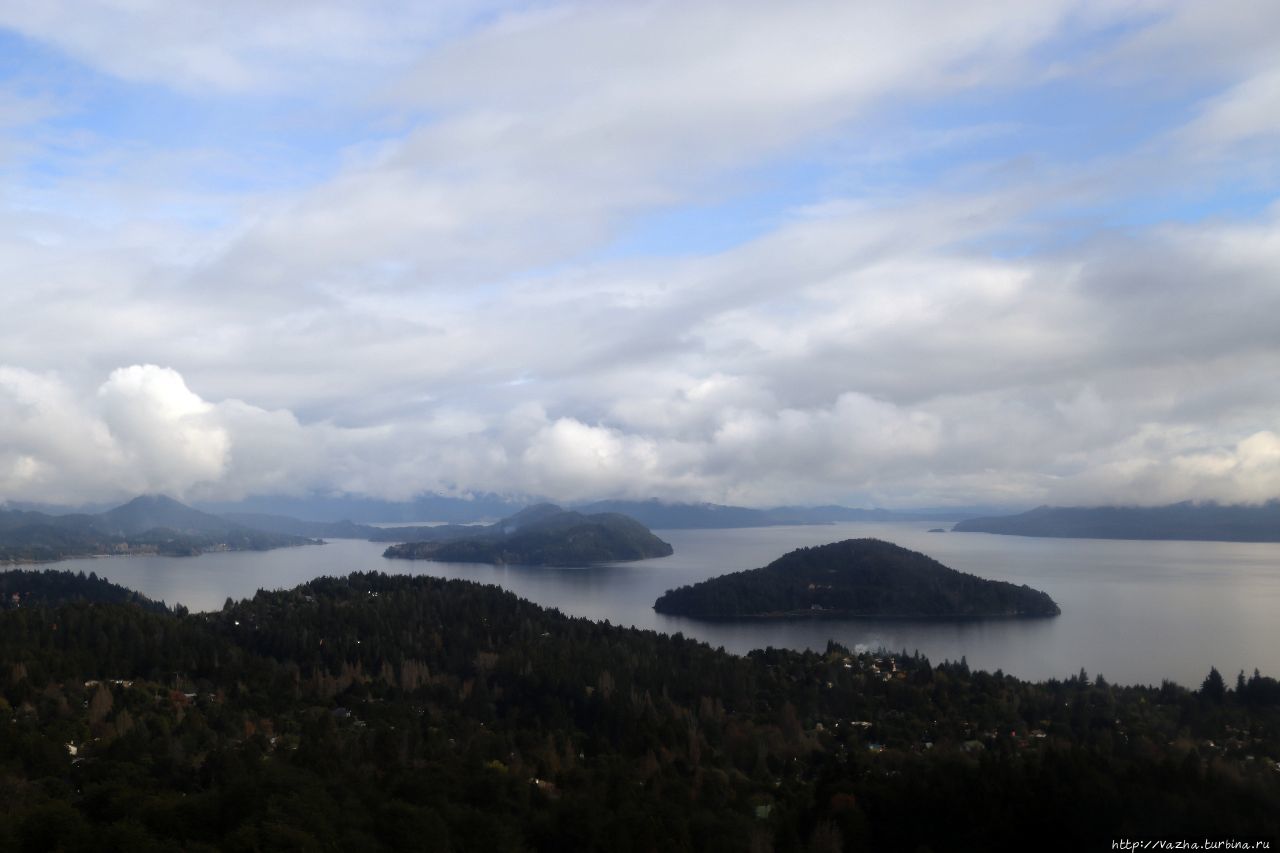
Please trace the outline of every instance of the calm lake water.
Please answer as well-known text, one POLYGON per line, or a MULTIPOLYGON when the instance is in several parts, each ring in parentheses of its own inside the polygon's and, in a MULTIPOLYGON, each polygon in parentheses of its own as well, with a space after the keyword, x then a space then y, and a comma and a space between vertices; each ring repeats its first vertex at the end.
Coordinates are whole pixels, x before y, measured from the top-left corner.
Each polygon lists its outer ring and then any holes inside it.
POLYGON ((353 540, 260 553, 215 553, 193 558, 137 557, 70 560, 57 567, 92 572, 156 598, 198 610, 219 609, 226 598, 250 597, 258 588, 287 588, 319 576, 367 570, 461 578, 497 584, 535 602, 578 616, 695 637, 737 653, 767 646, 823 648, 829 638, 847 645, 917 650, 934 660, 967 658, 969 665, 1032 679, 1069 676, 1083 668, 1119 683, 1157 683, 1166 678, 1196 687, 1214 665, 1231 681, 1241 668, 1280 677, 1280 544, 1039 539, 971 533, 928 534, 934 523, 857 524, 656 532, 676 548, 673 557, 618 565, 568 569, 400 561, 381 558, 385 545, 353 540), (794 548, 870 535, 922 552, 957 570, 1046 590, 1063 609, 1054 619, 951 623, 875 620, 717 624, 655 614, 651 605, 664 590, 731 571, 759 567, 794 548))

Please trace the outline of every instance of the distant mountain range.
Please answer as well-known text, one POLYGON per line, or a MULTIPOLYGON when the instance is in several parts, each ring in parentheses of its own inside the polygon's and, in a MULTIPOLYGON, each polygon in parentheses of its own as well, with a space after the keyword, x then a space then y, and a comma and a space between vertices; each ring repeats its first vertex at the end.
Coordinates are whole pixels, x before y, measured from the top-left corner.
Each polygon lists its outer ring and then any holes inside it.
MULTIPOLYGON (((826 524, 843 522, 952 521, 966 514, 965 510, 928 509, 909 511, 877 509, 857 509, 838 506, 799 507, 795 506, 761 509, 703 503, 672 503, 655 500, 637 501, 609 500, 571 506, 572 510, 585 514, 613 513, 629 517, 652 529, 704 529, 826 524)), ((234 510, 224 512, 222 517, 259 529, 304 536, 331 538, 360 538, 375 541, 440 541, 474 535, 475 527, 455 522, 443 525, 378 527, 349 520, 327 521, 311 515, 307 521, 285 515, 234 510)), ((471 506, 473 510, 492 510, 502 504, 488 500, 471 506)), ((383 518, 383 522, 414 515, 402 506, 395 512, 388 512, 393 518, 383 518)), ((440 498, 435 502, 414 504, 418 507, 442 507, 444 501, 464 502, 457 499, 440 498)), ((456 504, 447 515, 457 518, 467 516, 456 504)), ((500 517, 507 517, 525 507, 519 505, 502 513, 500 517)), ((481 516, 467 521, 491 521, 493 516, 481 516)))
POLYGON ((260 550, 313 543, 309 538, 251 528, 192 508, 164 496, 144 496, 102 513, 54 515, 25 510, 0 510, 0 562, 39 562, 82 556, 113 554, 148 554, 191 555, 213 550, 260 550))
MULTIPOLYGON (((352 495, 256 496, 233 502, 197 502, 194 508, 250 527, 301 536, 339 538, 374 538, 389 542, 389 535, 371 533, 375 525, 399 524, 408 527, 431 523, 462 524, 489 523, 546 500, 484 494, 466 497, 425 494, 404 502, 387 501, 352 495)), ((685 503, 651 500, 607 500, 567 506, 582 513, 616 512, 630 516, 655 529, 728 528, 838 523, 843 522, 943 521, 1000 513, 1000 508, 980 506, 899 510, 853 508, 835 505, 813 506, 783 506, 765 509, 707 503, 685 503)), ((5 509, 35 511, 51 516, 100 514, 110 506, 70 507, 12 501, 3 504, 5 509)))
POLYGON ((489 526, 466 528, 451 526, 453 534, 441 533, 443 540, 410 542, 389 547, 383 555, 390 558, 425 559, 448 562, 472 562, 500 564, 575 566, 669 556, 674 549, 639 522, 627 516, 615 513, 584 514, 565 510, 553 504, 538 504, 489 526), (456 539, 459 530, 465 531, 456 539))
MULTIPOLYGON (((543 501, 488 494, 465 498, 426 494, 405 502, 391 502, 355 496, 255 497, 232 503, 200 503, 199 508, 231 518, 254 518, 257 523, 281 525, 280 519, 306 520, 314 522, 353 522, 358 524, 432 522, 460 523, 491 522, 543 501), (277 521, 271 522, 263 516, 275 516, 277 521)), ((875 522, 917 520, 954 520, 968 516, 998 512, 996 507, 927 508, 908 510, 862 509, 831 505, 810 507, 790 506, 761 509, 706 503, 683 503, 654 500, 606 500, 568 506, 582 513, 617 512, 631 517, 654 529, 730 528, 847 522, 875 522)), ((341 534, 316 533, 336 537, 341 534)))
POLYGON ((791 525, 826 524, 844 522, 878 522, 956 519, 972 513, 966 510, 927 509, 906 511, 881 509, 862 509, 831 505, 810 507, 790 506, 762 509, 704 503, 671 503, 655 500, 638 501, 608 500, 575 506, 581 512, 613 512, 627 515, 654 529, 688 529, 737 528, 791 525))
MULTIPOLYGON (((183 556, 212 550, 263 550, 309 543, 324 538, 353 538, 379 542, 426 542, 426 543, 491 538, 498 525, 474 522, 490 522, 495 516, 509 524, 521 511, 547 506, 487 495, 468 500, 430 494, 404 504, 362 498, 253 498, 236 504, 203 505, 203 510, 163 496, 142 496, 119 506, 97 512, 72 511, 58 507, 16 508, 32 504, 7 503, 0 508, 0 562, 35 562, 102 554, 182 554, 183 556), (452 523, 376 526, 357 519, 388 521, 453 520, 452 523), (292 506, 306 517, 244 508, 292 506), (354 510, 355 518, 330 518, 338 510, 354 510), (211 505, 230 507, 219 514, 207 511, 211 505)), ((1048 507, 1047 505, 1021 514, 995 515, 989 508, 861 509, 829 505, 816 507, 781 506, 769 510, 707 503, 608 500, 573 506, 568 509, 579 516, 623 515, 643 528, 675 530, 866 522, 934 522, 972 516, 954 524, 953 531, 1064 538, 1280 542, 1280 500, 1254 506, 1183 502, 1159 507, 1048 507)))
POLYGON ((1154 507, 1042 507, 1016 515, 972 518, 957 523, 952 529, 957 532, 979 532, 1036 537, 1257 542, 1280 542, 1280 501, 1273 500, 1260 505, 1226 505, 1186 502, 1154 507))
POLYGON ((462 523, 493 520, 507 516, 539 501, 485 494, 462 498, 431 494, 424 494, 407 501, 389 501, 353 495, 269 496, 254 496, 235 502, 200 502, 197 507, 208 512, 226 516, 248 513, 327 522, 383 523, 448 522, 462 523))

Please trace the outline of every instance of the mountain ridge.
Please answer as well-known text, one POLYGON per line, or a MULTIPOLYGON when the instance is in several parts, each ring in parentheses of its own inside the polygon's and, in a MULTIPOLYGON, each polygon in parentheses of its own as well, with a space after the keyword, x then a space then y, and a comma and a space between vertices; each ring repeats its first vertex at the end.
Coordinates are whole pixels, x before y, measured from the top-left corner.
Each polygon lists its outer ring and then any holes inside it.
POLYGON ((189 556, 213 550, 264 550, 312 543, 313 539, 253 529, 192 508, 164 495, 144 495, 101 513, 55 515, 23 510, 0 510, 0 561, 15 563, 46 562, 74 557, 120 554, 161 554, 189 556))
POLYGON ((1058 507, 1042 506, 1020 514, 1005 516, 987 516, 962 520, 953 527, 954 532, 978 532, 1036 537, 1148 540, 1255 542, 1280 542, 1280 499, 1258 504, 1229 504, 1184 502, 1150 507, 1128 506, 1058 507))

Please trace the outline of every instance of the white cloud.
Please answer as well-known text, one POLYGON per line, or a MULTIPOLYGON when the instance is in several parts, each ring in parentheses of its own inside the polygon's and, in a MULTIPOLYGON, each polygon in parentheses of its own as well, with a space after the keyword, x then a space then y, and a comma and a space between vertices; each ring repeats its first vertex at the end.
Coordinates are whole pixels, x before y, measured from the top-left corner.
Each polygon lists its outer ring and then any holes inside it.
POLYGON ((442 0, 428 4, 389 2, 348 3, 287 0, 265 4, 238 0, 211 5, 193 0, 134 0, 130 2, 49 0, 38 3, 6 4, 0 11, 0 24, 33 39, 49 41, 76 58, 122 78, 198 92, 268 92, 341 81, 341 74, 407 62, 422 45, 466 26, 471 16, 489 13, 492 3, 442 0))
MULTIPOLYGON (((1257 8, 1228 4, 1219 22, 1189 3, 776 4, 759 2, 545 5, 508 11, 464 4, 410 17, 319 3, 189 9, 144 1, 126 6, 47 3, 7 9, 10 25, 112 75, 235 103, 319 103, 353 145, 334 174, 296 190, 251 186, 204 189, 189 176, 246 154, 184 146, 175 154, 87 130, 72 175, 19 174, 0 209, 0 365, 0 448, 0 495, 65 500, 160 490, 194 498, 338 488, 392 497, 451 487, 576 498, 619 495, 741 501, 1012 502, 1259 498, 1280 493, 1274 461, 1280 220, 1276 210, 1240 221, 1111 229, 1071 205, 1107 205, 1192 172, 1205 184, 1237 174, 1231 156, 1264 166, 1274 127, 1274 34, 1257 8), (890 159, 874 140, 881 115, 922 105, 1017 94, 1029 79, 1076 75, 1102 87, 1180 58, 1189 125, 1089 162, 1024 167, 1051 154, 1017 149, 1022 117, 905 129, 904 166, 985 138, 965 129, 999 127, 999 163, 924 164, 929 177, 866 197, 843 190, 890 159), (651 214, 719 203, 727 217, 769 169, 828 170, 801 199, 775 203, 756 237, 724 250, 611 256, 610 241, 651 214), (1088 51, 1047 71, 1038 54, 1113 24, 1134 30, 1100 61, 1088 51), (855 124, 872 151, 824 155, 855 124), (378 116, 368 128, 347 125, 355 102, 378 116)), ((39 103, 0 101, 0 126, 47 122, 39 103)))

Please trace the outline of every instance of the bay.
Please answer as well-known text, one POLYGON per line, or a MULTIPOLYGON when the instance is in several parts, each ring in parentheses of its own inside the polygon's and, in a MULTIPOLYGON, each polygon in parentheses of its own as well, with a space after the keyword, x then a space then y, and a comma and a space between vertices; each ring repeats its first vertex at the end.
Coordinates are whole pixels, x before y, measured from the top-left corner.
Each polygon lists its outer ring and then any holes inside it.
POLYGON ((1280 544, 1046 539, 967 533, 928 533, 936 521, 733 529, 655 531, 675 547, 674 556, 654 560, 572 569, 387 560, 381 556, 386 544, 337 539, 325 545, 260 552, 209 553, 196 558, 118 557, 63 561, 56 568, 90 571, 155 598, 201 610, 219 609, 225 599, 251 596, 258 588, 288 588, 316 577, 368 570, 467 579, 498 585, 532 601, 576 616, 691 636, 740 654, 761 647, 824 648, 829 638, 848 646, 918 651, 933 660, 966 658, 971 667, 1003 671, 1028 679, 1064 678, 1083 669, 1121 683, 1159 683, 1163 678, 1196 687, 1213 665, 1231 682, 1240 669, 1280 676, 1280 544), (654 613, 652 603, 667 589, 728 572, 762 566, 794 548, 868 535, 920 551, 955 569, 1046 590, 1062 607, 1062 615, 1053 619, 944 622, 897 620, 808 620, 797 622, 709 623, 654 613))

